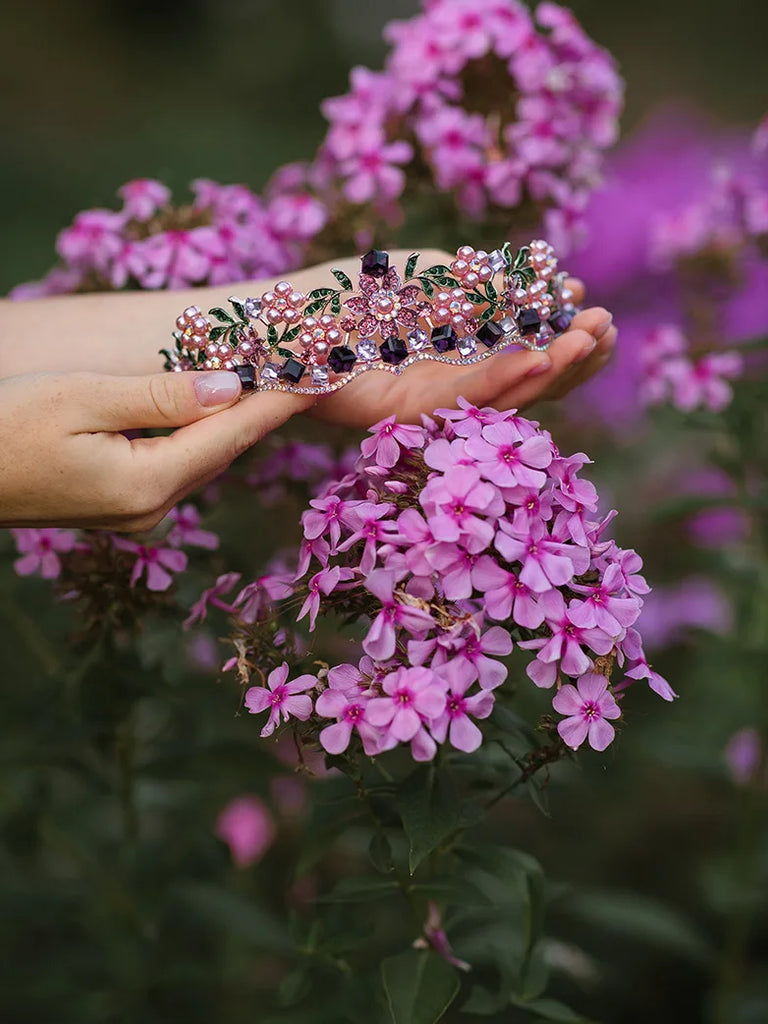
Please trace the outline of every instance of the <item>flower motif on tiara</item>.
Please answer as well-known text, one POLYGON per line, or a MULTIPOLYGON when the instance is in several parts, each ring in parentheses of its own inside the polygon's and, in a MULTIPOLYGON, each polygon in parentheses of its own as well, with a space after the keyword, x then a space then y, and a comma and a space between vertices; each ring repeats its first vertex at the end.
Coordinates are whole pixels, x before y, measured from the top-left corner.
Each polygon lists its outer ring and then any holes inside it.
POLYGON ((275 285, 274 290, 267 291, 261 297, 261 316, 268 323, 272 325, 283 323, 290 325, 297 324, 301 317, 301 312, 306 300, 303 294, 295 290, 288 281, 280 281, 275 285))
POLYGON ((478 284, 485 283, 491 280, 496 270, 503 269, 496 265, 495 270, 490 261, 488 253, 482 250, 476 251, 470 246, 462 246, 457 251, 456 258, 450 265, 450 269, 462 287, 470 290, 476 288, 478 284))
POLYGON ((345 304, 352 312, 360 317, 356 324, 356 329, 361 338, 370 338, 378 331, 384 340, 399 336, 399 325, 409 329, 414 328, 425 304, 417 301, 422 290, 416 284, 403 287, 398 272, 391 266, 380 279, 364 272, 359 275, 359 284, 362 294, 346 300, 345 304))
POLYGON ((454 288, 449 291, 442 291, 437 294, 435 300, 435 306, 432 317, 434 324, 439 325, 449 324, 457 331, 463 331, 470 336, 477 330, 478 322, 475 316, 475 305, 468 300, 464 291, 460 288, 454 288))

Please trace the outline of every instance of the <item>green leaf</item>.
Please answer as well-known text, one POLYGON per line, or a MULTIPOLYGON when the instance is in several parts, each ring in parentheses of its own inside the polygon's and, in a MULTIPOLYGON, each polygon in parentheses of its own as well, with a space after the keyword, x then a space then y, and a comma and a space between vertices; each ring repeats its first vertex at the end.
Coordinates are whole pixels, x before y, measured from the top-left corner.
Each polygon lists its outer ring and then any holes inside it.
MULTIPOLYGON (((311 300, 323 297, 327 297, 333 294, 335 294, 336 290, 329 287, 320 287, 311 291, 307 294, 307 298, 311 300)), ((351 281, 350 286, 351 288, 351 281)))
POLYGON ((587 1019, 564 1004, 558 1001, 550 999, 537 999, 528 1001, 512 996, 510 1001, 513 1005, 537 1014, 541 1020, 552 1022, 556 1024, 590 1024, 587 1019))
POLYGON ((485 304, 487 301, 487 299, 479 293, 474 291, 466 293, 466 296, 468 300, 475 304, 485 304))
POLYGON ((494 314, 494 307, 490 306, 481 313, 479 318, 480 324, 492 318, 494 314))
POLYGON ((453 288, 458 287, 458 280, 452 276, 445 275, 439 274, 441 275, 433 275, 431 279, 436 283, 453 288))
POLYGON ((460 806, 453 786, 444 771, 437 770, 433 764, 420 766, 399 785, 395 801, 396 808, 400 814, 410 845, 409 858, 409 868, 411 875, 423 860, 459 827, 460 817, 460 806))
POLYGON ((451 966, 431 951, 410 951, 385 959, 381 966, 382 980, 393 1024, 434 1024, 441 1019, 457 995, 460 985, 457 973, 451 966))
POLYGON ((438 264, 431 266, 421 273, 424 275, 430 276, 447 275, 451 276, 452 272, 450 267, 442 264, 438 264))
POLYGON ((280 339, 280 344, 286 344, 294 340, 300 332, 301 328, 300 326, 296 326, 285 331, 280 339))
POLYGON ((290 350, 278 345, 275 350, 276 353, 284 358, 295 358, 295 354, 290 350))
POLYGON ((419 278, 421 285, 422 289, 427 296, 431 298, 434 294, 434 287, 432 283, 427 279, 422 277, 419 278))
POLYGON ((351 280, 348 275, 339 269, 332 269, 332 274, 344 290, 350 291, 353 290, 353 285, 351 280))
POLYGON ((418 883, 411 886, 411 891, 451 907, 486 907, 492 905, 492 899, 468 878, 446 875, 437 877, 425 883, 418 883))
POLYGON ((220 307, 215 307, 209 310, 209 315, 213 316, 218 320, 230 324, 234 324, 235 320, 229 312, 220 307))
POLYGON ((506 261, 507 268, 511 267, 513 262, 512 249, 511 243, 507 241, 503 245, 501 250, 504 257, 506 261))
POLYGON ((527 246, 523 246, 518 252, 512 264, 512 269, 517 272, 527 264, 530 256, 530 248, 527 246))
POLYGON ((273 348, 278 345, 279 341, 278 333, 276 328, 274 325, 270 324, 267 329, 267 341, 269 346, 273 348))
POLYGON ((420 254, 421 253, 415 252, 410 254, 406 263, 405 270, 405 280, 407 281, 411 279, 418 261, 420 254))
POLYGON ((498 297, 497 291, 491 281, 488 281, 485 286, 486 293, 488 298, 488 302, 495 303, 498 297))
POLYGON ((321 903, 355 903, 366 902, 390 896, 399 890, 395 879, 361 878, 348 877, 341 880, 327 896, 320 897, 314 902, 321 903))
POLYGON ((330 303, 330 307, 332 314, 337 315, 340 313, 341 306, 341 302, 339 293, 335 293, 332 297, 330 303))
POLYGON ((312 315, 325 308, 328 303, 327 298, 318 298, 307 305, 304 311, 306 316, 312 315))
POLYGON ((244 323, 248 323, 248 318, 245 313, 244 304, 239 300, 231 296, 228 300, 232 306, 238 318, 244 323))
POLYGON ((216 325, 211 328, 209 336, 211 341, 216 341, 230 329, 228 326, 222 325, 216 325))
POLYGON ((189 884, 177 890, 183 902, 211 925, 217 927, 234 938, 255 948, 270 950, 274 953, 290 951, 293 947, 289 933, 281 921, 268 913, 241 894, 236 894, 220 886, 201 884, 189 884))
POLYGON ((393 862, 391 845, 385 834, 380 831, 376 831, 372 837, 368 849, 369 858, 375 869, 383 874, 389 874, 393 869, 393 862))

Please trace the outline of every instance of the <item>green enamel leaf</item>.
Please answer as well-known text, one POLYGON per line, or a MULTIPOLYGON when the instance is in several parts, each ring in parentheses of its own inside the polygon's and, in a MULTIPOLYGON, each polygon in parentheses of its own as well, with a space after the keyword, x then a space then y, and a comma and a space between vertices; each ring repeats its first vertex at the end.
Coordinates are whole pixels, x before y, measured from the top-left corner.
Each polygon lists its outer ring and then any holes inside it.
POLYGON ((348 275, 339 269, 332 269, 332 274, 344 290, 351 291, 353 288, 352 282, 348 275))
POLYGON ((507 241, 503 245, 501 250, 506 262, 506 265, 508 268, 512 266, 513 260, 511 243, 507 241))
POLYGON ((297 337, 301 330, 300 326, 296 326, 285 331, 280 340, 282 344, 286 344, 291 342, 297 337))
POLYGON ((267 329, 267 341, 270 347, 274 348, 278 343, 279 339, 277 330, 274 325, 270 324, 267 329))
POLYGON ((235 320, 229 312, 220 307, 215 307, 209 310, 209 314, 218 320, 230 324, 234 324, 235 320))
POLYGON ((450 276, 452 273, 451 268, 443 264, 438 264, 430 267, 423 271, 422 276, 428 276, 433 277, 441 275, 446 275, 450 276))
POLYGON ((530 253, 530 248, 524 245, 518 252, 512 264, 512 269, 517 270, 526 265, 529 259, 530 253))
POLYGON ((458 287, 458 281, 454 277, 440 274, 433 277, 434 282, 445 286, 454 287, 458 287))
POLYGON ((308 304, 305 309, 305 315, 311 315, 325 308, 327 304, 327 298, 319 298, 308 304))
POLYGON ((497 291, 493 284, 490 281, 486 283, 485 288, 489 303, 495 303, 498 297, 497 291))
POLYGON ((477 292, 469 292, 465 294, 470 301, 475 304, 486 304, 487 299, 477 292))
POLYGON ((421 253, 415 252, 410 254, 406 263, 405 270, 405 280, 407 281, 411 279, 415 270, 420 254, 421 253))
POLYGON ((321 287, 313 290, 307 294, 307 298, 311 300, 329 296, 335 293, 335 289, 327 287, 321 287))
POLYGON ((285 358, 294 358, 296 354, 291 351, 280 346, 277 346, 275 350, 277 354, 285 358))
POLYGON ((428 280, 424 278, 420 278, 420 281, 422 289, 427 296, 431 298, 434 294, 434 287, 432 283, 428 280))
POLYGON ((216 325, 211 328, 209 336, 211 341, 216 341, 224 335, 230 328, 224 325, 216 325))
POLYGON ((238 318, 244 323, 248 322, 243 303, 239 300, 231 297, 229 300, 238 318))
POLYGON ((480 324, 492 318, 494 314, 494 309, 491 305, 481 313, 479 318, 480 324))

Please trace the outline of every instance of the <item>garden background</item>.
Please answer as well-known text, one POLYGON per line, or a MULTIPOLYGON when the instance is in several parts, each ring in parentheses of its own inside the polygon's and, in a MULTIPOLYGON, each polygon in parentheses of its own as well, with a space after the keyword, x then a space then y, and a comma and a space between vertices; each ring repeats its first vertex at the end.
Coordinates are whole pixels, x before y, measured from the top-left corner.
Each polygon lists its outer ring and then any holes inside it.
MULTIPOLYGON (((290 1010, 259 1010, 288 935, 270 895, 285 884, 296 854, 289 813, 276 849, 247 873, 231 868, 227 849, 212 836, 216 816, 229 799, 246 790, 268 796, 270 764, 251 721, 233 718, 236 697, 210 673, 186 665, 183 676, 163 678, 162 707, 152 708, 151 669, 179 635, 171 628, 149 634, 134 660, 105 678, 96 661, 72 677, 71 622, 44 581, 20 579, 11 572, 12 544, 4 534, 0 597, 0 644, 3 682, 0 885, 0 1012, 15 1023, 311 1021, 290 1010), (111 732, 119 693, 133 700, 137 688, 166 739, 141 799, 150 845, 134 865, 122 839, 126 809, 88 767, 71 766, 111 732)), ((763 1024, 768 1018, 768 802, 757 770, 741 785, 723 752, 739 729, 766 727, 767 564, 744 550, 682 545, 680 519, 667 519, 672 456, 700 443, 667 409, 628 459, 626 435, 578 411, 578 393, 565 412, 544 406, 535 413, 571 451, 582 447, 599 461, 591 474, 621 509, 620 541, 642 551, 650 583, 668 587, 665 607, 657 606, 657 664, 682 697, 669 707, 650 694, 636 695, 631 727, 605 755, 581 752, 578 771, 552 775, 549 818, 526 800, 510 801, 495 826, 501 837, 538 858, 553 888, 547 926, 564 966, 555 994, 603 1023, 763 1024), (693 577, 723 588, 700 591, 700 629, 664 630, 683 597, 673 589, 693 577)), ((7 198, 0 258, 0 291, 44 273, 53 261, 53 237, 81 208, 112 205, 115 188, 132 177, 156 177, 179 190, 198 175, 260 188, 277 165, 310 156, 325 131, 319 101, 344 91, 351 65, 381 66, 383 23, 415 12, 415 3, 297 2, 287 5, 247 2, 12 3, 5 8, 0 98, 0 183, 7 198)), ((752 130, 767 109, 763 66, 768 10, 756 1, 705 9, 699 3, 654 1, 630 10, 619 4, 576 2, 572 7, 589 34, 615 54, 628 87, 622 134, 631 141, 664 106, 674 105, 681 138, 692 124, 698 136, 752 130)), ((729 411, 730 458, 740 464, 765 455, 765 419, 760 420, 761 389, 755 385, 743 404, 729 411)), ((271 510, 231 525, 224 555, 250 547, 254 566, 264 554, 271 510)), ((675 133, 660 136, 658 160, 674 161, 675 133)), ((577 260, 588 283, 591 239, 577 260)), ((498 1021, 532 1019, 509 1009, 498 1021)), ((589 298, 609 305, 598 283, 589 298)))

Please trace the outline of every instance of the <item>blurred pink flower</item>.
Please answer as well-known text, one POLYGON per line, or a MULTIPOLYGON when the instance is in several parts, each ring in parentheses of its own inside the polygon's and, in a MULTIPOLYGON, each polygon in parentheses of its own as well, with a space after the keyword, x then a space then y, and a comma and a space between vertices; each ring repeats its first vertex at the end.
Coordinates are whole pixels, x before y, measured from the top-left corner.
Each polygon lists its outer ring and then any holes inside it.
POLYGON ((276 832, 274 821, 265 804, 258 796, 244 795, 231 800, 223 809, 216 820, 215 829, 216 836, 228 845, 234 864, 239 868, 246 868, 258 862, 273 843, 276 832))

